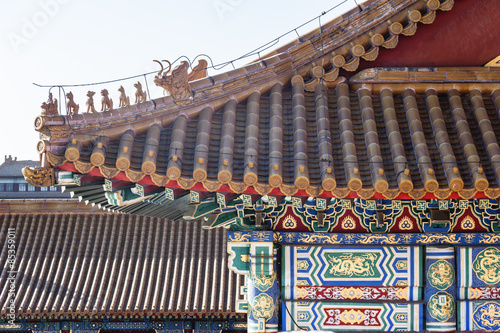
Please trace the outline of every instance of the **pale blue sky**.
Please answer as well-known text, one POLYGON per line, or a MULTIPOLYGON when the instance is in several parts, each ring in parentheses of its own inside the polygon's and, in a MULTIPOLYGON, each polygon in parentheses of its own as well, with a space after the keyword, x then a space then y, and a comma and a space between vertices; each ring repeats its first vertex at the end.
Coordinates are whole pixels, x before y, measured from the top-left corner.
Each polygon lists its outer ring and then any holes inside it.
MULTIPOLYGON (((341 6, 321 18, 323 24, 355 6, 354 0, 318 0, 312 1, 214 0, 170 1, 36 0, 4 1, 0 3, 1 60, 0 65, 1 84, 0 163, 4 162, 4 155, 16 156, 20 159, 38 159, 35 147, 39 137, 33 126, 34 118, 40 114, 40 104, 47 100, 48 88, 36 88, 32 83, 56 85, 87 83, 111 80, 157 70, 158 66, 152 59, 164 59, 173 60, 182 55, 192 58, 201 53, 209 55, 216 64, 234 59, 268 42, 345 1, 341 6)), ((97 91, 96 98, 101 89, 107 88, 114 101, 118 105, 118 88, 122 83, 128 95, 133 95, 134 80, 82 88, 65 88, 67 92, 72 90, 81 113, 85 107, 85 94, 87 90, 97 91)), ((149 75, 149 86, 152 98, 162 97, 162 89, 155 87, 149 75)), ((297 30, 303 34, 319 26, 317 20, 297 30)), ((293 33, 284 38, 277 46, 297 37, 293 33)), ((248 58, 235 64, 238 68, 255 58, 248 58)), ((211 75, 233 69, 229 66, 220 71, 210 71, 211 75)), ((58 91, 53 89, 54 97, 58 98, 58 91)), ((98 101, 96 108, 101 109, 98 101)))

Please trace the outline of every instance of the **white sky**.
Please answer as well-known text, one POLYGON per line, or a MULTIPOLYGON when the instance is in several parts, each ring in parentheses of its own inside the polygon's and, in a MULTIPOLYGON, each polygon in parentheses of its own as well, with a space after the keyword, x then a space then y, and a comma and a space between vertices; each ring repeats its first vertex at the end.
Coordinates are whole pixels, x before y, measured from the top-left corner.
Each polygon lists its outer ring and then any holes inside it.
MULTIPOLYGON (((260 0, 220 0, 162 1, 144 0, 140 1, 92 0, 31 0, 9 1, 0 1, 0 92, 2 102, 0 126, 0 165, 4 160, 4 155, 16 156, 19 160, 28 159, 39 160, 35 147, 39 137, 33 126, 35 117, 41 113, 40 104, 47 100, 48 88, 34 87, 33 82, 46 85, 80 84, 111 80, 158 70, 158 66, 152 59, 167 59, 172 61, 184 54, 191 59, 202 53, 209 55, 216 64, 234 59, 266 43, 308 21, 344 1, 338 8, 321 17, 321 22, 325 23, 355 6, 354 0, 317 0, 313 1, 281 0, 268 1, 260 0)), ((122 84, 132 101, 135 90, 133 86, 134 80, 80 88, 65 88, 66 92, 72 91, 81 113, 85 111, 86 91, 91 90, 97 92, 94 98, 96 109, 100 109, 100 90, 107 88, 114 103, 118 104, 118 87, 122 84)), ((162 97, 163 90, 152 83, 153 76, 149 76, 148 84, 152 98, 162 97)), ((299 34, 303 34, 319 26, 317 20, 297 30, 299 34)), ((296 38, 296 34, 288 34, 275 47, 296 38)), ((248 58, 235 64, 238 68, 256 58, 248 58)), ((220 71, 208 71, 212 75, 233 69, 229 66, 220 71)), ((55 98, 59 99, 58 90, 54 87, 53 92, 55 98)))

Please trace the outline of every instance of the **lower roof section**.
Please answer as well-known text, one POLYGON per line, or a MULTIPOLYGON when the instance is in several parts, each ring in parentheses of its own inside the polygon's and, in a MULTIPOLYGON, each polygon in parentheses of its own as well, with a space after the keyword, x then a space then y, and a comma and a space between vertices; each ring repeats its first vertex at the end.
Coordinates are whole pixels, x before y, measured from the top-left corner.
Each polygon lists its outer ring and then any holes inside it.
POLYGON ((224 331, 227 333, 238 331, 246 331, 247 327, 246 321, 228 320, 193 320, 189 318, 183 318, 180 320, 173 320, 163 321, 159 320, 137 321, 120 321, 114 320, 110 321, 108 317, 101 321, 65 321, 28 321, 0 324, 0 331, 5 331, 10 333, 33 332, 56 332, 63 331, 97 333, 103 331, 111 333, 152 333, 163 332, 168 333, 183 332, 184 330, 210 333, 224 331))
MULTIPOLYGON (((165 219, 108 213, 74 201, 5 201, 0 201, 0 236, 13 247, 4 246, 0 258, 5 263, 9 263, 13 253, 15 258, 11 268, 2 270, 0 278, 4 281, 11 277, 14 286, 16 318, 78 318, 106 316, 140 316, 214 318, 242 317, 236 311, 236 301, 244 298, 240 294, 240 287, 244 285, 243 277, 235 274, 227 268, 226 243, 227 233, 224 229, 204 230, 200 221, 176 222, 165 219)), ((9 284, 5 283, 0 292, 1 316, 8 314, 10 305, 9 284)))

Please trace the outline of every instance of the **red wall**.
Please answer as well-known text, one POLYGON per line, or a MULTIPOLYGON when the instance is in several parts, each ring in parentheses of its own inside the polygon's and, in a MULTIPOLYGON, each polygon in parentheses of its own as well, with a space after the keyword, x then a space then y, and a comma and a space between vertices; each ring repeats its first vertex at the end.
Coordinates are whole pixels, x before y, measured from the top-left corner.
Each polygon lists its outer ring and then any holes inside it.
MULTIPOLYGON (((408 37, 400 35, 399 43, 395 49, 389 50, 381 47, 379 56, 374 62, 362 61, 358 70, 374 67, 429 67, 482 66, 500 54, 500 0, 455 0, 455 4, 452 10, 448 12, 438 11, 434 23, 427 25, 419 23, 415 35, 408 37)), ((353 73, 342 73, 347 76, 353 73)))

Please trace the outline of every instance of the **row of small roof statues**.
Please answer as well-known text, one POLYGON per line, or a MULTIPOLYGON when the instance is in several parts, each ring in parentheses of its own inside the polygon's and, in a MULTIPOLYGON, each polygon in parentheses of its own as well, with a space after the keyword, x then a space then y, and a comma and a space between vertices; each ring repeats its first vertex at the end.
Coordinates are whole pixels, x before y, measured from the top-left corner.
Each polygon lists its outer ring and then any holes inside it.
MULTIPOLYGON (((162 60, 170 65, 166 71, 161 61, 153 60, 160 65, 161 69, 154 78, 154 84, 165 89, 166 95, 170 95, 175 99, 193 99, 192 91, 189 82, 207 77, 207 68, 208 64, 206 60, 201 58, 189 74, 190 63, 186 61, 181 61, 179 65, 171 71, 171 63, 166 60, 162 60)), ((42 109, 42 115, 58 115, 58 104, 57 99, 53 98, 51 93, 49 93, 49 99, 41 105, 42 109)), ((113 102, 106 88, 100 91, 102 96, 101 103, 101 112, 108 111, 113 109, 113 102)), ((66 103, 68 115, 76 115, 79 111, 79 106, 74 100, 72 92, 71 91, 66 94, 67 101, 66 103)), ((133 85, 136 89, 135 96, 135 104, 142 103, 147 100, 147 93, 143 91, 141 83, 139 81, 133 85)), ((118 90, 120 92, 119 103, 119 107, 125 107, 130 105, 130 98, 126 94, 122 85, 118 90)), ((88 91, 86 104, 87 106, 87 113, 96 113, 93 96, 96 94, 92 91, 88 91)))
MULTIPOLYGON (((43 110, 41 115, 58 115, 58 104, 57 99, 53 98, 51 93, 49 93, 48 101, 43 103, 41 106, 43 110)), ((79 105, 74 100, 73 94, 71 91, 66 94, 67 101, 66 103, 68 115, 75 115, 79 113, 79 105)), ((101 112, 113 109, 113 100, 109 97, 109 93, 107 89, 103 89, 101 92, 102 99, 101 100, 101 112)), ((135 104, 142 103, 147 100, 147 95, 145 91, 143 91, 141 83, 139 81, 133 85, 136 89, 135 96, 135 104)), ((94 104, 94 98, 95 92, 88 90, 86 103, 87 107, 87 113, 97 113, 94 104)), ((119 101, 119 107, 125 107, 130 105, 130 98, 126 95, 124 87, 120 86, 118 90, 120 92, 119 101)))

